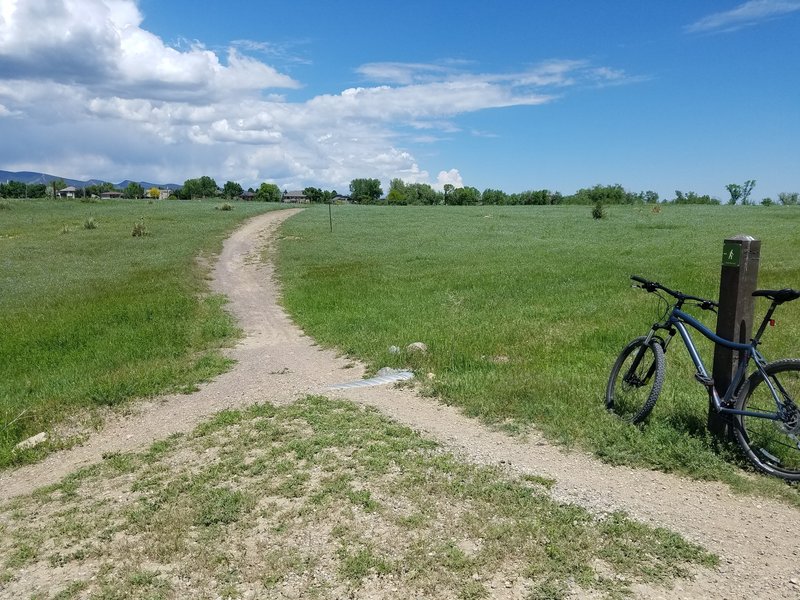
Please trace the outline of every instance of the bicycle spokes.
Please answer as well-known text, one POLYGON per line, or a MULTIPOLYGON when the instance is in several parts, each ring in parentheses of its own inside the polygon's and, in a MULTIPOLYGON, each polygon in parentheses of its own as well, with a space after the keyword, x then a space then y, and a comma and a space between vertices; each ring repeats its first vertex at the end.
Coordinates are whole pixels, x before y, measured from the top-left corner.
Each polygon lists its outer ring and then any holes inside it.
POLYGON ((800 412, 794 400, 800 393, 800 364, 788 361, 771 368, 767 367, 767 379, 760 378, 749 392, 741 408, 764 416, 744 416, 739 419, 743 445, 746 452, 748 446, 757 466, 776 475, 793 478, 800 473, 800 412))

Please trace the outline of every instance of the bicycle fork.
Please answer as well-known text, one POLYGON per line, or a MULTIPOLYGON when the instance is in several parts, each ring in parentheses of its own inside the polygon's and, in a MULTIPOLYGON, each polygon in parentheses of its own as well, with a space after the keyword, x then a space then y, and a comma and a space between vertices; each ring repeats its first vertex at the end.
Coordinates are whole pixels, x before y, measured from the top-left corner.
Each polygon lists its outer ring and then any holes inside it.
MULTIPOLYGON (((654 374, 656 369, 656 363, 655 361, 650 365, 646 374, 641 379, 637 374, 642 361, 649 346, 655 336, 655 331, 661 327, 654 325, 646 336, 642 345, 637 352, 633 362, 628 370, 623 377, 624 382, 637 387, 644 386, 654 374)), ((670 336, 666 341, 661 338, 655 337, 665 353, 667 345, 672 336, 670 336)))

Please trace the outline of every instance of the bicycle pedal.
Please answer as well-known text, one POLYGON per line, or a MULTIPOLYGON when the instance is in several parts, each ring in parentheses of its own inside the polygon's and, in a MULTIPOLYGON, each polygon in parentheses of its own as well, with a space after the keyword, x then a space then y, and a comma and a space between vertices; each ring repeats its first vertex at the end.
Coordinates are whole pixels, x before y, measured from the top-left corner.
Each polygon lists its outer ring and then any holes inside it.
POLYGON ((714 381, 712 377, 708 376, 701 375, 700 373, 695 373, 695 379, 702 384, 707 387, 714 386, 714 381))

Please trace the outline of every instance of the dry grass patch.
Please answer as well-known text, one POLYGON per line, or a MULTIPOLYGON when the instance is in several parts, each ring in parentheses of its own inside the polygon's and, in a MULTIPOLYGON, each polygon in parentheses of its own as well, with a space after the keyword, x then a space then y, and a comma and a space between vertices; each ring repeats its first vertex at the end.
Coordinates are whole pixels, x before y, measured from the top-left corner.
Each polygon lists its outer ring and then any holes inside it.
POLYGON ((58 484, 0 507, 0 596, 46 598, 242 598, 263 597, 310 598, 405 598, 417 596, 458 599, 492 597, 561 598, 583 593, 612 598, 623 597, 639 583, 669 586, 672 578, 689 576, 693 569, 715 564, 716 558, 669 532, 640 525, 618 514, 598 518, 577 507, 557 504, 548 497, 549 480, 517 478, 502 470, 464 464, 429 441, 369 410, 344 402, 311 397, 290 407, 255 406, 245 411, 225 411, 187 436, 174 436, 139 454, 111 455, 100 465, 80 471, 58 484))

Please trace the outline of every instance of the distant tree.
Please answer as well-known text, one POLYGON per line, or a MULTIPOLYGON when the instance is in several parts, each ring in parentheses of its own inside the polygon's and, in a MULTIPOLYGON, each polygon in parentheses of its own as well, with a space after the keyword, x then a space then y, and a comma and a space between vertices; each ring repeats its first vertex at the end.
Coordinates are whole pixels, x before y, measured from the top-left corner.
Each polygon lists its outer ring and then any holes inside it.
POLYGON ((778 194, 778 202, 783 205, 797 205, 800 201, 800 195, 796 192, 792 193, 782 192, 778 194))
POLYGON ((387 203, 398 205, 429 205, 438 204, 441 199, 441 194, 435 191, 429 184, 423 183, 407 183, 397 177, 396 179, 391 180, 389 193, 387 195, 387 203))
POLYGON ((31 186, 24 184, 26 183, 11 180, 6 183, 0 183, 0 197, 9 198, 17 198, 34 197, 36 196, 29 195, 31 186))
POLYGON ((159 199, 160 197, 160 192, 159 188, 155 187, 151 187, 147 192, 147 196, 151 199, 159 199))
POLYGON ((109 182, 102 182, 102 183, 90 185, 85 187, 84 189, 87 196, 95 196, 99 197, 103 192, 111 191, 115 189, 113 184, 109 182))
POLYGON ((58 179, 51 181, 47 187, 47 194, 52 197, 56 197, 58 191, 59 191, 69 186, 61 179, 58 179))
POLYGON ((742 205, 746 205, 749 204, 749 197, 756 183, 756 180, 747 180, 743 185, 732 183, 725 186, 730 195, 730 198, 728 204, 733 205, 737 204, 740 200, 742 205))
POLYGON ((453 184, 448 183, 443 185, 443 200, 444 204, 448 204, 448 195, 452 194, 455 188, 453 184))
POLYGON ((467 186, 460 188, 455 188, 450 196, 450 203, 456 205, 478 205, 481 201, 481 192, 476 188, 467 186))
POLYGON ((333 199, 339 196, 338 192, 334 189, 332 190, 322 190, 322 197, 321 201, 325 203, 332 203, 333 199))
POLYGON ((405 205, 409 203, 406 195, 406 184, 402 179, 396 178, 390 181, 390 188, 387 197, 387 203, 391 205, 405 205))
POLYGON ((595 204, 599 202, 605 205, 632 204, 641 201, 637 195, 631 192, 626 191, 620 184, 608 185, 597 184, 591 188, 584 188, 580 189, 573 195, 566 198, 565 202, 572 204, 595 204))
POLYGON ((244 191, 241 185, 235 182, 231 181, 227 181, 223 187, 223 196, 228 199, 239 197, 244 191))
POLYGON ((303 193, 304 193, 311 203, 321 203, 326 201, 324 192, 320 189, 315 187, 307 187, 303 189, 303 193))
POLYGON ((432 205, 439 203, 441 195, 428 184, 426 183, 414 183, 412 184, 406 184, 406 199, 409 204, 432 205))
POLYGON ((352 180, 349 187, 352 200, 358 203, 365 204, 376 203, 383 194, 379 179, 369 179, 361 178, 352 180))
POLYGON ((267 182, 261 184, 256 192, 256 200, 267 202, 280 202, 282 198, 282 194, 279 187, 273 183, 265 183, 267 182))
POLYGON ((708 195, 699 195, 692 191, 685 193, 679 190, 675 190, 676 197, 672 201, 672 203, 679 204, 697 204, 716 205, 721 204, 719 200, 712 198, 708 195))
POLYGON ((215 180, 207 175, 196 179, 189 179, 185 181, 183 186, 178 196, 184 199, 212 198, 217 195, 218 186, 215 180))
POLYGON ((507 204, 509 199, 507 194, 501 190, 488 188, 481 194, 481 202, 485 205, 502 205, 507 204))
POLYGON ((563 197, 561 193, 557 192, 552 192, 546 189, 540 190, 530 190, 510 195, 508 199, 508 204, 531 205, 552 205, 562 203, 563 197))
POLYGON ((130 182, 123 192, 123 197, 132 199, 141 198, 144 196, 144 190, 141 184, 134 182, 130 182))
POLYGON ((659 193, 649 190, 645 192, 640 192, 639 196, 644 203, 653 204, 657 203, 659 200, 659 193))
POLYGON ((766 206, 771 206, 775 203, 774 202, 770 197, 766 197, 762 199, 761 204, 761 205, 766 206))

